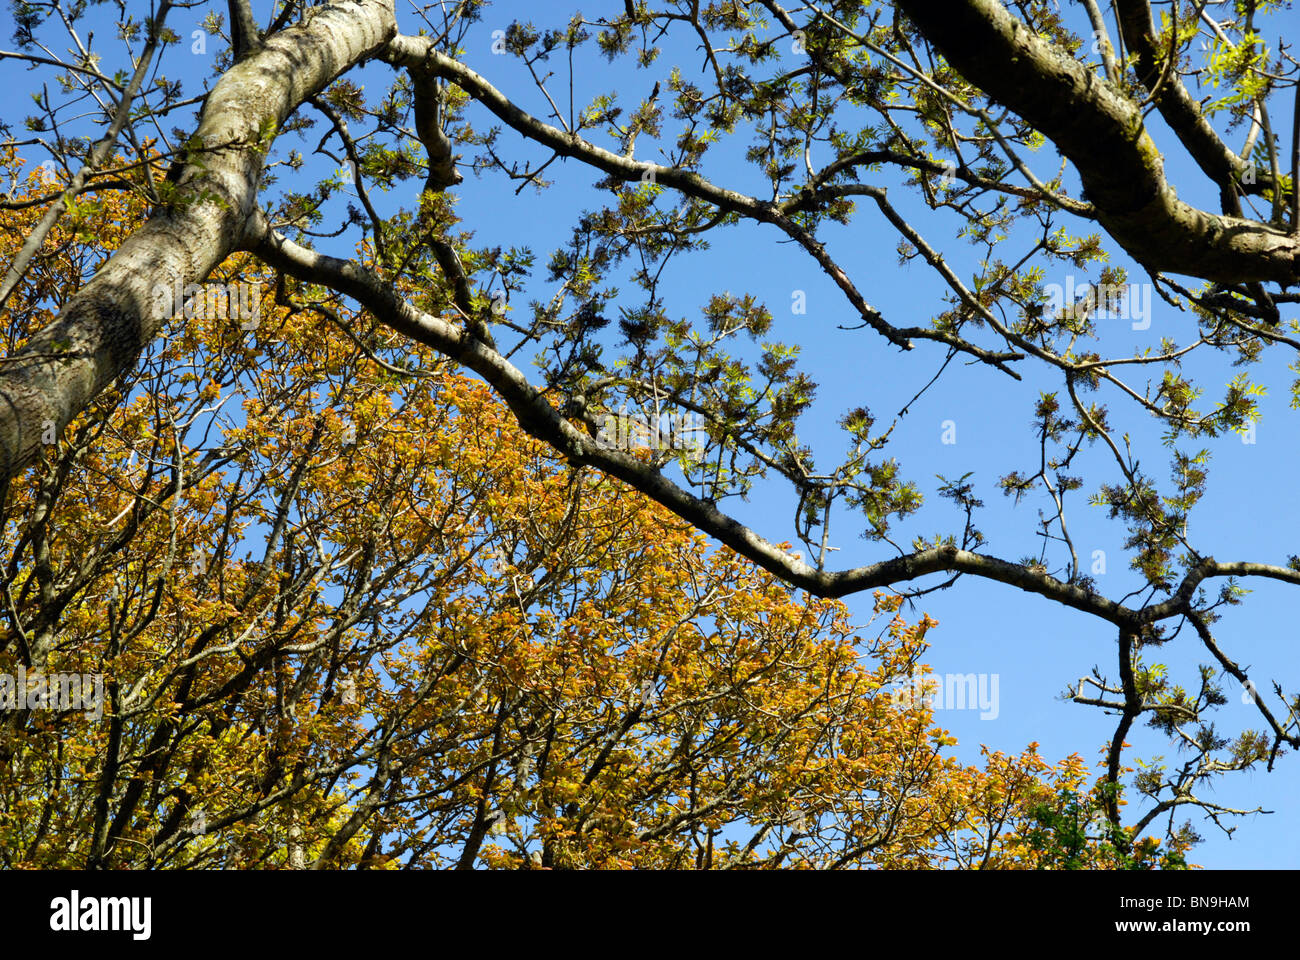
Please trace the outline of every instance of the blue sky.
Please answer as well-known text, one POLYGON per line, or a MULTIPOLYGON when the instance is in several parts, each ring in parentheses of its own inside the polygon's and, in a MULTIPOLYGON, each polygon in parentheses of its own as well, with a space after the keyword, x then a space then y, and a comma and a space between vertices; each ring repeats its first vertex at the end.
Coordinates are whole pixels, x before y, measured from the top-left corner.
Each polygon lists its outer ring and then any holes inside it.
MULTIPOLYGON (((998 715, 982 720, 978 710, 942 709, 936 718, 959 738, 958 756, 977 763, 981 744, 1013 754, 1035 740, 1049 762, 1075 751, 1095 762, 1115 723, 1096 709, 1063 702, 1059 694, 1097 667, 1114 679, 1115 635, 1107 624, 1011 587, 965 577, 952 589, 922 597, 909 617, 928 613, 939 621, 927 660, 938 674, 998 675, 998 715)), ((850 408, 866 404, 883 425, 938 372, 946 350, 925 341, 903 354, 870 330, 840 330, 857 322, 851 308, 815 263, 771 228, 749 224, 714 233, 709 250, 675 259, 666 276, 667 313, 695 319, 713 293, 752 294, 767 304, 776 320, 767 338, 800 345, 803 367, 819 385, 818 402, 800 425, 800 438, 819 452, 819 462, 835 462, 845 443, 835 421, 850 408), (790 309, 797 290, 806 294, 806 314, 790 309)), ((1036 469, 1039 448, 1029 426, 1038 391, 1064 391, 1059 377, 1027 365, 1022 383, 958 358, 901 420, 888 450, 927 497, 925 508, 896 526, 896 541, 961 530, 955 506, 936 496, 938 473, 953 479, 968 472, 986 506, 975 521, 989 539, 982 551, 1012 560, 1039 550, 1034 511, 1046 502, 1031 496, 1017 508, 996 487, 996 479, 1013 469, 1036 469), (945 425, 955 428, 956 443, 943 443, 945 425)), ((1300 469, 1295 412, 1289 409, 1287 357, 1276 350, 1252 369, 1252 378, 1268 387, 1253 445, 1232 434, 1183 445, 1212 451, 1209 491, 1192 516, 1192 541, 1216 559, 1283 563, 1296 551, 1298 515, 1286 495, 1300 469)), ((551 189, 519 193, 501 175, 468 176, 456 192, 459 213, 477 246, 533 247, 540 263, 566 239, 577 215, 610 197, 591 188, 601 174, 572 160, 548 167, 551 189)), ((1285 755, 1271 774, 1260 770, 1221 778, 1209 799, 1229 806, 1264 807, 1274 815, 1239 818, 1232 839, 1196 815, 1191 819, 1206 839, 1191 858, 1208 867, 1296 867, 1300 856, 1300 765, 1285 755)), ((874 306, 895 326, 923 326, 942 308, 938 277, 921 261, 898 265, 897 234, 867 202, 847 228, 828 223, 819 236, 874 306)), ((1223 648, 1259 678, 1280 680, 1291 691, 1300 672, 1294 622, 1295 588, 1252 581, 1245 604, 1227 611, 1215 630, 1223 648)), ((1086 573, 1100 549, 1107 568, 1095 577, 1099 590, 1116 600, 1137 585, 1122 546, 1126 531, 1085 500, 1099 482, 1118 478, 1108 451, 1087 448, 1071 471, 1088 481, 1069 506, 1069 523, 1086 573)), ((541 27, 562 27, 572 11, 566 5, 505 2, 488 7, 465 47, 464 61, 539 117, 550 109, 519 62, 492 52, 494 33, 519 18, 541 27)), ((679 32, 664 39, 662 57, 647 71, 604 61, 591 44, 575 56, 575 104, 615 91, 628 112, 677 64, 689 78, 702 64, 694 36, 679 32)), ((959 222, 926 210, 893 173, 870 181, 891 186, 890 197, 965 279, 976 266, 975 250, 954 237, 959 222)), ((1162 334, 1187 342, 1191 321, 1156 300, 1150 329, 1134 330, 1126 320, 1103 321, 1103 353, 1113 357, 1157 345, 1162 334)), ((186 82, 187 93, 206 81, 219 41, 209 40, 205 54, 191 53, 189 37, 209 8, 225 10, 221 3, 173 13, 169 22, 186 42, 168 52, 163 71, 186 82)), ((729 510, 771 541, 794 540, 788 490, 761 484, 748 502, 728 501, 729 510)), ((1158 425, 1111 392, 1112 423, 1124 425, 1149 472, 1163 481, 1169 474, 1158 425)), ((766 188, 742 162, 744 139, 711 157, 703 172, 717 184, 750 192, 766 188)), ((892 556, 889 545, 859 539, 851 517, 840 517, 833 566, 842 569, 892 556)), ((1170 148, 1165 168, 1183 198, 1213 210, 1218 202, 1184 154, 1170 148)), ((1196 665, 1208 659, 1189 630, 1158 651, 1174 677, 1194 689, 1196 665)), ((1223 681, 1230 702, 1216 716, 1222 732, 1261 725, 1231 679, 1223 681)), ((1173 746, 1157 731, 1138 726, 1127 758, 1179 760, 1173 746)), ((497 146, 505 155, 545 160, 547 153, 505 129, 497 146)), ((377 98, 393 75, 384 65, 369 65, 352 77, 377 98)), ((1197 363, 1210 395, 1237 372, 1226 363, 1197 363)), ((414 204, 414 181, 380 200, 382 213, 414 204)), ((1060 160, 1048 146, 1031 161, 1044 180, 1054 174, 1060 160)), ((870 596, 846 598, 861 623, 870 617, 870 596)), ((551 61, 556 88, 566 90, 568 64, 559 56, 551 61)), ((551 296, 539 269, 523 300, 551 296)), ((419 26, 406 3, 398 3, 399 26, 408 33, 419 26)), ((467 116, 480 131, 497 122, 474 105, 467 116)), ((330 161, 309 156, 304 175, 325 175, 330 161)), ((320 247, 350 256, 354 234, 320 247)), ((1128 265, 1134 281, 1144 276, 1109 242, 1113 263, 1128 265)), ((618 12, 615 2, 585 6, 587 16, 618 12)), ((29 101, 5 107, 5 120, 20 121, 29 101)), ((104 28, 105 65, 120 54, 104 28)), ((276 148, 282 157, 305 142, 287 137, 276 148)), ((1153 117, 1151 125, 1162 148, 1172 144, 1153 117)), ((651 160, 653 144, 643 139, 636 156, 651 160)), ((269 2, 254 3, 260 22, 268 21, 269 2)), ((1050 269, 1045 281, 1065 283, 1065 271, 1050 269)), ((32 77, 9 66, 10 83, 32 77)), ((1077 233, 1091 233, 1086 224, 1062 220, 1077 233)))
MULTIPOLYGON (((937 674, 998 675, 999 707, 996 718, 981 719, 980 710, 941 709, 936 718, 959 737, 958 756, 978 763, 980 744, 1012 753, 1034 740, 1050 761, 1076 751, 1094 762, 1114 731, 1114 720, 1095 709, 1061 701, 1060 694, 1097 666, 1114 681, 1115 636, 1108 624, 1011 587, 966 577, 952 589, 920 598, 913 613, 927 612, 939 621, 927 659, 937 674)), ((669 270, 668 315, 692 317, 713 292, 752 293, 769 306, 776 321, 767 338, 800 345, 804 368, 819 385, 819 402, 801 425, 800 437, 831 464, 845 443, 834 421, 851 407, 866 403, 883 425, 940 369, 944 348, 923 342, 904 355, 870 331, 839 330, 858 321, 849 304, 815 264, 770 227, 744 225, 713 236, 711 250, 680 258, 669 270), (807 313, 792 313, 792 294, 806 292, 807 313)), ((976 520, 990 541, 982 550, 1009 559, 1038 552, 1034 497, 1014 508, 995 486, 999 475, 1037 466, 1038 444, 1028 427, 1039 391, 1064 391, 1060 379, 1028 367, 1023 383, 957 359, 903 419, 888 450, 927 494, 927 507, 897 526, 897 542, 961 529, 953 504, 936 497, 937 473, 953 479, 968 472, 986 506, 976 520), (957 443, 942 443, 945 421, 955 422, 957 443)), ((1282 564, 1293 551, 1300 519, 1281 492, 1300 467, 1294 413, 1288 409, 1288 358, 1275 351, 1253 370, 1253 379, 1270 387, 1252 445, 1234 434, 1196 442, 1213 453, 1208 492, 1192 519, 1193 542, 1216 559, 1253 559, 1282 564)), ((1211 823, 1192 820, 1205 839, 1191 859, 1208 867, 1293 867, 1300 864, 1300 769, 1285 756, 1268 775, 1261 770, 1220 778, 1209 800, 1229 806, 1277 811, 1271 816, 1242 817, 1231 840, 1211 823)), ((570 160, 547 169, 555 186, 539 195, 528 189, 518 196, 496 176, 469 177, 459 189, 459 212, 477 244, 531 245, 543 252, 563 240, 576 209, 601 203, 590 187, 600 175, 570 160)), ((896 233, 867 202, 847 228, 832 224, 819 236, 873 305, 897 326, 925 325, 940 306, 939 278, 921 261, 898 266, 896 233)), ((1287 682, 1300 671, 1290 612, 1295 589, 1254 581, 1245 605, 1228 611, 1216 629, 1224 648, 1259 675, 1287 682)), ((1086 451, 1072 471, 1088 480, 1067 515, 1086 572, 1096 549, 1105 551, 1107 572, 1096 576, 1099 590, 1117 599, 1139 584, 1127 568, 1123 529, 1085 501, 1097 481, 1116 482, 1113 461, 1100 446, 1086 451)), ((569 9, 506 3, 491 7, 466 48, 464 61, 539 116, 549 109, 518 62, 491 53, 491 32, 530 18, 538 28, 562 26, 569 9)), ((637 72, 588 52, 575 66, 577 104, 616 89, 628 111, 676 64, 688 75, 701 61, 690 36, 663 40, 664 53, 654 67, 637 72)), ((1149 330, 1135 331, 1127 320, 1104 321, 1103 354, 1113 357, 1158 346, 1161 335, 1186 341, 1191 323, 1156 300, 1149 330)), ((889 197, 966 278, 976 265, 971 248, 954 239, 955 221, 931 214, 896 182, 889 197)), ((771 540, 795 540, 790 522, 792 499, 769 484, 745 503, 729 500, 729 510, 771 540)), ((1112 421, 1130 433, 1150 472, 1163 481, 1169 474, 1157 424, 1111 395, 1112 421)), ((834 563, 837 569, 884 559, 890 548, 856 538, 852 518, 842 517, 834 563)), ((1174 678, 1195 689, 1196 665, 1208 659, 1189 631, 1160 650, 1174 678)), ((1214 210, 1216 201, 1186 158, 1171 150, 1166 170, 1184 198, 1214 210)), ((1126 758, 1179 760, 1174 747, 1157 731, 1135 727, 1126 758)), ((1218 723, 1223 732, 1258 726, 1230 678, 1218 723)), ((712 157, 705 174, 722 186, 761 191, 752 170, 712 157)), ((545 154, 506 129, 498 148, 545 160, 545 154)), ((1208 398, 1239 370, 1205 363, 1208 398)), ((1048 146, 1033 162, 1043 180, 1056 171, 1060 159, 1048 146)), ((1112 263, 1127 265, 1133 281, 1145 276, 1111 243, 1112 263)), ((871 598, 862 595, 845 601, 866 622, 871 598)), ((566 66, 554 57, 556 89, 565 90, 566 66)), ((478 130, 494 122, 480 110, 469 115, 478 130)), ((1043 278, 1065 285, 1064 271, 1043 278)))

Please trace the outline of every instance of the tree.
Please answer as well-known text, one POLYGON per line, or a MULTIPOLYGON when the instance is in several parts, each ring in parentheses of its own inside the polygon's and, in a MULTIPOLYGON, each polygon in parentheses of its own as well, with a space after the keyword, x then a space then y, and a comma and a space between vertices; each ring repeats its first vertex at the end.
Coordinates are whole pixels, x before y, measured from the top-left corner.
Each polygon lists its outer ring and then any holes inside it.
MULTIPOLYGON (((1016 587, 1091 616, 1116 638, 1113 676, 1100 673, 1073 698, 1117 715, 1100 802, 1112 831, 1122 828, 1119 792, 1126 738, 1140 719, 1167 733, 1190 758, 1135 777, 1146 804, 1137 832, 1185 805, 1230 814, 1196 789, 1221 773, 1267 764, 1300 742, 1300 699, 1276 682, 1266 696, 1213 632, 1222 608, 1240 602, 1246 577, 1300 585, 1300 559, 1220 560, 1196 548, 1187 520, 1206 489, 1206 439, 1253 428, 1261 386, 1239 372, 1212 409, 1197 409, 1203 389, 1188 371, 1194 355, 1245 367, 1299 345, 1295 321, 1283 318, 1300 254, 1299 149, 1288 154, 1269 112, 1296 84, 1296 61, 1264 40, 1280 5, 1247 1, 1212 16, 1203 5, 1114 0, 1111 24, 1096 3, 913 2, 626 4, 623 10, 542 30, 518 21, 492 37, 492 50, 534 79, 533 89, 502 90, 468 44, 485 9, 477 2, 440 5, 399 23, 392 2, 281 3, 263 30, 241 0, 208 21, 225 46, 192 127, 162 129, 194 104, 174 80, 145 80, 178 37, 167 25, 172 5, 161 0, 145 22, 122 14, 130 67, 109 76, 76 29, 85 5, 16 3, 16 50, 3 55, 60 77, 62 100, 42 92, 19 147, 48 147, 58 176, 30 238, 13 257, 0 296, 8 306, 38 272, 61 220, 86 223, 116 190, 138 195, 151 211, 77 289, 43 287, 58 314, 35 327, 16 320, 0 378, 0 444, 11 483, 80 422, 103 425, 176 312, 193 313, 183 293, 237 253, 274 272, 277 301, 342 331, 397 385, 439 356, 482 378, 526 433, 552 447, 572 470, 592 469, 624 483, 790 586, 827 599, 881 588, 910 599, 966 576, 1016 587), (899 546, 890 534, 921 506, 921 489, 887 453, 908 406, 887 427, 856 397, 840 420, 848 454, 827 468, 795 432, 816 391, 793 346, 762 340, 780 325, 756 297, 717 292, 693 320, 672 318, 665 276, 675 262, 749 223, 800 253, 836 287, 874 345, 974 364, 986 378, 1041 378, 1032 427, 1042 455, 1033 469, 1008 470, 998 485, 1017 501, 1040 502, 1042 553, 1010 561, 982 551, 977 486, 965 476, 939 487, 956 511, 952 531, 899 546), (573 160, 597 178, 601 206, 582 213, 550 252, 545 281, 535 281, 532 250, 477 249, 458 224, 450 193, 462 178, 458 165, 539 189, 555 159, 573 160), (925 262, 944 292, 928 322, 906 327, 876 308, 834 249, 840 227, 860 222, 859 197, 897 235, 901 260, 925 262), (1083 569, 1067 523, 1067 500, 1083 487, 1126 531, 1139 589, 1111 597, 1083 569), (1182 333, 1133 354, 1115 353, 1101 323, 1133 289, 1124 268, 1108 264, 1102 233, 1140 268, 1163 303, 1182 313, 1182 333), (786 486, 803 555, 743 524, 730 505, 766 480, 786 486), (632 60, 654 86, 638 106, 581 90, 571 62, 593 46, 613 64, 632 60), (1161 421, 1174 480, 1160 483, 1116 419, 1137 415, 1161 421), (624 440, 667 414, 700 418, 702 447, 671 442, 637 454, 624 440), (1223 676, 1251 692, 1263 729, 1222 737, 1209 718, 1225 700, 1223 676), (1188 689, 1150 654, 1185 628, 1207 654, 1188 689), (884 558, 847 570, 830 567, 831 525, 864 534, 884 558), (317 148, 342 170, 316 177, 291 145, 315 123, 326 131, 317 148), (63 132, 81 97, 94 103, 106 131, 78 139, 63 132), (1166 168, 1184 154, 1194 166, 1183 197, 1212 193, 1218 213, 1179 198, 1166 168), (974 246, 971 266, 926 237, 937 220, 974 246), (1046 270, 1095 268, 1096 279, 1050 291, 1046 270), (688 46, 699 70, 664 63, 659 43, 688 46), (1088 480, 1069 472, 1095 450, 1110 460, 1088 480), (65 30, 74 59, 60 58, 42 38, 65 30), (352 70, 385 81, 377 97, 352 78, 352 70), (556 73, 570 85, 567 110, 550 89, 556 73), (389 211, 376 191, 405 192, 403 207, 389 211), (1244 149, 1226 146, 1229 129, 1247 124, 1244 149), (355 257, 320 238, 355 240, 355 257), (545 282, 551 295, 517 303, 545 282), (340 295, 363 309, 342 315, 340 295), (628 406, 643 418, 625 430, 628 406)), ((43 574, 40 539, 25 538, 15 552, 56 600, 67 588, 43 574)), ((199 352, 198 377, 219 382, 231 345, 199 352)), ((44 622, 23 643, 36 664, 52 650, 54 625, 44 622)), ((24 635, 9 600, 10 634, 24 635)))
POLYGON ((1180 850, 1163 850, 1148 837, 1134 844, 1127 832, 1117 829, 1106 817, 1103 807, 1065 791, 1060 796, 1031 808, 1030 813, 1037 825, 1025 831, 1024 846, 1015 852, 1037 869, 1075 869, 1100 868, 1127 870, 1187 869, 1185 857, 1180 850))
MULTIPOLYGON (((236 316, 178 316, 148 359, 9 491, 4 592, 13 629, 0 656, 4 677, 23 676, 22 690, 5 690, 0 855, 6 868, 316 866, 688 867, 1018 865, 1038 806, 1091 787, 1079 756, 1050 767, 1032 745, 1017 757, 990 752, 983 769, 958 764, 925 696, 911 696, 932 619, 909 625, 897 614, 903 598, 878 594, 876 635, 852 628, 842 603, 800 596, 728 549, 718 550, 669 511, 526 437, 488 390, 425 348, 416 350, 419 377, 380 364, 352 332, 373 323, 346 311, 323 333, 313 312, 292 303, 269 305, 250 343, 236 316), (211 410, 242 402, 242 423, 216 433, 211 410)), ((14 294, 13 311, 32 330, 51 320, 43 301, 74 295, 81 272, 127 237, 140 199, 126 193, 60 220, 51 239, 66 256, 37 262, 14 294)), ((224 284, 269 284, 263 268, 240 255, 217 269, 224 284)), ((11 243, 38 219, 34 204, 7 214, 11 243)))

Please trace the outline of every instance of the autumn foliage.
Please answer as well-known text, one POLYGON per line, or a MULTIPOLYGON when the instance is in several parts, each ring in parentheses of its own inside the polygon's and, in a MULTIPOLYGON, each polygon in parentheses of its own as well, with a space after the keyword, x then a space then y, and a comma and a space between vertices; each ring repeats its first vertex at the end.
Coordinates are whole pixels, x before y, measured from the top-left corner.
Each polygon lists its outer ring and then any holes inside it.
MULTIPOLYGON (((20 709, 0 712, 0 860, 6 868, 363 867, 721 868, 1178 866, 1182 854, 1088 830, 1096 777, 1077 754, 1053 767, 1030 745, 1018 756, 986 751, 981 767, 960 764, 929 706, 890 695, 921 671, 933 620, 906 621, 899 597, 877 593, 873 622, 853 625, 843 604, 809 598, 705 539, 667 511, 528 437, 486 388, 320 291, 296 287, 234 258, 209 282, 256 284, 261 312, 251 330, 232 317, 177 315, 159 344, 8 489, 3 505, 1 672, 81 673, 103 677, 103 714, 20 709)), ((87 193, 59 224, 4 316, 9 353, 49 319, 144 213, 132 191, 87 193)), ((18 245, 41 208, 4 209, 0 245, 18 245)), ((35 197, 50 187, 9 153, 2 164, 35 197)), ((448 293, 412 282, 411 294, 436 307, 448 293)))

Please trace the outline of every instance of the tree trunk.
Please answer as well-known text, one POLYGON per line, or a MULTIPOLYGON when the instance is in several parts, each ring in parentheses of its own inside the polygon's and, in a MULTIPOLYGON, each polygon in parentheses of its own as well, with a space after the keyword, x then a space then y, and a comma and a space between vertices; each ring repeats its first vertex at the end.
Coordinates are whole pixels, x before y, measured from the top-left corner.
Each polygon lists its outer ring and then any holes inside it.
POLYGON ((212 89, 176 182, 176 194, 133 234, 50 324, 0 367, 0 478, 11 478, 34 460, 42 444, 51 442, 102 391, 131 366, 179 306, 170 295, 176 287, 200 281, 239 246, 256 199, 266 153, 281 125, 301 104, 355 64, 379 51, 397 31, 392 0, 351 0, 321 8, 305 22, 280 31, 257 50, 230 68, 212 89))

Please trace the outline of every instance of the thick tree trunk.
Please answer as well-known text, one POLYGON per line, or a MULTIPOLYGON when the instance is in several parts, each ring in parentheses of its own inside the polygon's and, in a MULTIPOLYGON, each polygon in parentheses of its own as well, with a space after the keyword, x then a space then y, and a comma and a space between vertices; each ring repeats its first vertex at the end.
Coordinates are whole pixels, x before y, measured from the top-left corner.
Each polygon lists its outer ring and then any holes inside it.
POLYGON ((210 93, 194 138, 202 144, 180 171, 176 201, 159 210, 125 241, 93 279, 69 301, 57 319, 0 366, 0 478, 12 477, 33 460, 44 442, 49 442, 120 374, 128 369, 178 306, 158 294, 202 279, 238 247, 254 204, 268 146, 283 123, 299 105, 353 65, 379 51, 397 31, 392 0, 354 0, 324 6, 304 23, 282 30, 224 74, 210 93))

